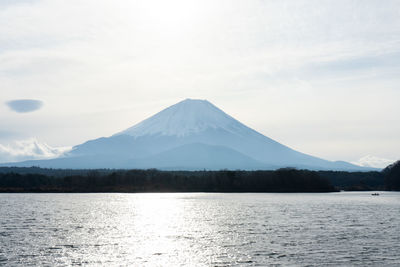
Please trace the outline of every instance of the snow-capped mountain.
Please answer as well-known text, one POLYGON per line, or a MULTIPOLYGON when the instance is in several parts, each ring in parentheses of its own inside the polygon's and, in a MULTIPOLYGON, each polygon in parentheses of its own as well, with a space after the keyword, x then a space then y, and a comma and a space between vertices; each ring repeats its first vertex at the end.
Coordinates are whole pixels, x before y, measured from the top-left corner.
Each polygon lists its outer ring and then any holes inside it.
POLYGON ((246 131, 248 128, 206 100, 199 100, 187 99, 165 109, 151 117, 116 135, 121 135, 125 134, 131 136, 138 137, 148 135, 159 135, 183 137, 203 132, 212 129, 218 129, 237 134, 246 131))
POLYGON ((186 99, 123 131, 109 137, 105 137, 89 141, 75 147, 63 157, 55 159, 19 163, 18 166, 36 166, 56 168, 147 168, 192 170, 197 169, 245 169, 249 170, 260 169, 274 169, 284 167, 290 167, 314 169, 351 170, 363 170, 363 168, 346 162, 332 162, 298 152, 271 139, 246 126, 205 100, 186 99))

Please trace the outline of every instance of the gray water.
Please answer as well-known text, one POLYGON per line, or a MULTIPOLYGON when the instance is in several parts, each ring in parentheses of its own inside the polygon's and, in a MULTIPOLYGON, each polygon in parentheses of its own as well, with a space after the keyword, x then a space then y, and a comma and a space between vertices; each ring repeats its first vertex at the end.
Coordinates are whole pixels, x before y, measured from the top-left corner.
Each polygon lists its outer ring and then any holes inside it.
POLYGON ((349 193, 308 194, 212 194, 200 193, 158 194, 0 194, 0 265, 11 266, 46 266, 85 265, 161 266, 363 266, 400 266, 400 193, 381 192, 380 196, 372 196, 369 192, 349 193))

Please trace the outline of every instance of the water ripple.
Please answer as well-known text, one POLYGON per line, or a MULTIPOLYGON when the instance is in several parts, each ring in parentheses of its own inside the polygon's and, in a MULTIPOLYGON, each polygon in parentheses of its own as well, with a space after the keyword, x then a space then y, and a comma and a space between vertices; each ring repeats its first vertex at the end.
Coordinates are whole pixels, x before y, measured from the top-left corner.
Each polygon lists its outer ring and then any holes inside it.
POLYGON ((310 194, 101 194, 0 194, 0 265, 13 266, 80 266, 118 265, 145 266, 396 266, 400 265, 400 212, 400 193, 382 192, 379 197, 371 197, 369 193, 310 194))

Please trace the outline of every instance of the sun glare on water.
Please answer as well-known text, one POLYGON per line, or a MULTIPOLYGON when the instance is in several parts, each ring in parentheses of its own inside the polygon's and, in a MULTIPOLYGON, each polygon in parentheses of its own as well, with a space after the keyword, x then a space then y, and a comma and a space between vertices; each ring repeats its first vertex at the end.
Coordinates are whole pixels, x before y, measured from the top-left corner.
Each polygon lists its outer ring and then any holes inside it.
MULTIPOLYGON (((186 227, 187 221, 185 218, 185 208, 182 201, 174 197, 174 194, 166 194, 161 196, 158 194, 145 194, 140 198, 133 198, 129 205, 133 209, 132 214, 135 214, 134 218, 128 216, 128 221, 124 222, 125 225, 133 225, 126 231, 133 231, 131 236, 132 240, 132 245, 135 249, 134 254, 148 260, 149 266, 163 266, 166 254, 171 256, 170 263, 177 259, 179 254, 183 253, 189 249, 185 247, 186 242, 185 237, 182 231, 186 227), (142 241, 140 247, 136 243, 138 239, 142 241), (143 234, 139 238, 137 234, 143 234), (157 237, 156 239, 148 237, 157 237)), ((199 260, 192 257, 193 260, 199 260)), ((191 259, 189 256, 187 260, 191 259)))

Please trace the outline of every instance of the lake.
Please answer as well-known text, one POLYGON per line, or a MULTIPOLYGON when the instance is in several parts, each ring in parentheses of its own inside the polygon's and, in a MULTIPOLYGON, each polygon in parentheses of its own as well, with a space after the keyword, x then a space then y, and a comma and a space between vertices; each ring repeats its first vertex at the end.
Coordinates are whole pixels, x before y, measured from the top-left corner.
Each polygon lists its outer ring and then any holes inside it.
POLYGON ((15 266, 115 265, 144 266, 351 266, 400 266, 400 192, 380 192, 380 196, 372 196, 370 192, 341 192, 335 193, 307 194, 261 193, 255 194, 211 193, 83 194, 0 194, 0 265, 15 266))

